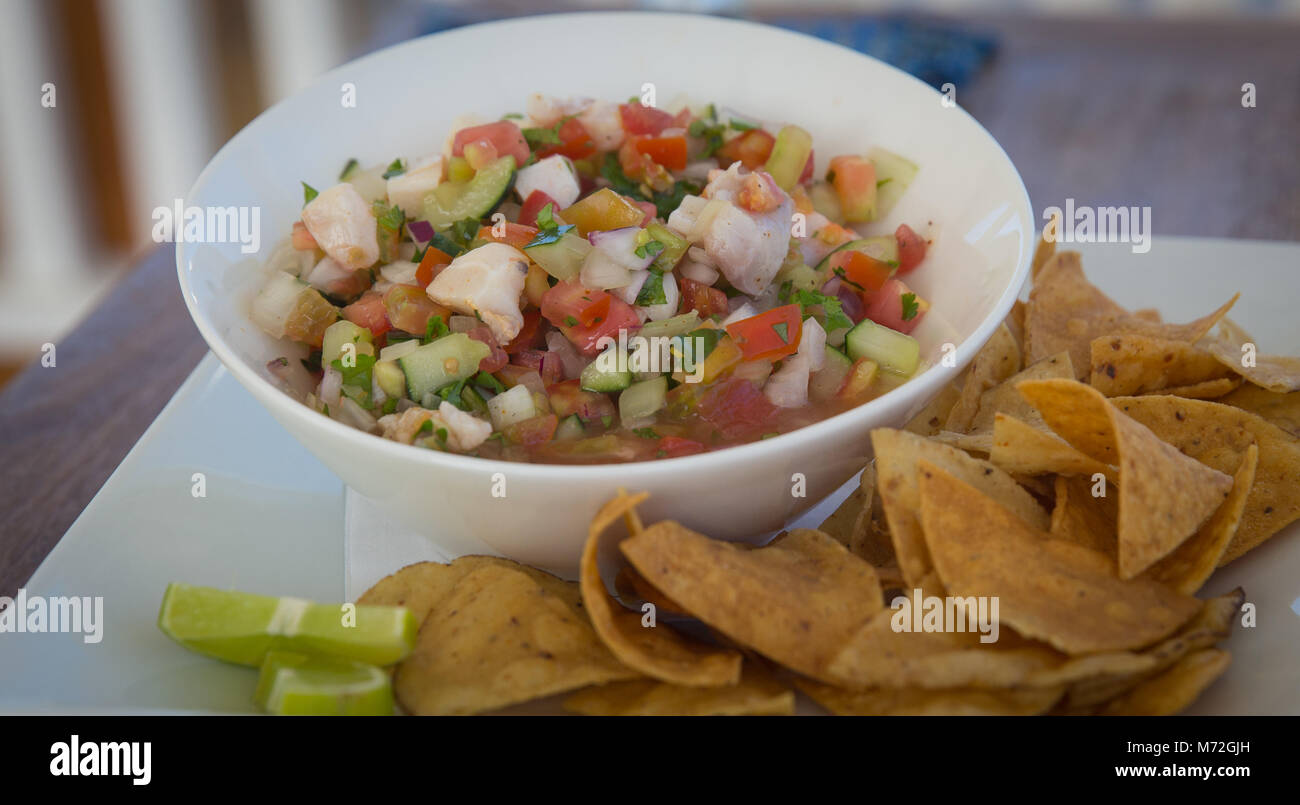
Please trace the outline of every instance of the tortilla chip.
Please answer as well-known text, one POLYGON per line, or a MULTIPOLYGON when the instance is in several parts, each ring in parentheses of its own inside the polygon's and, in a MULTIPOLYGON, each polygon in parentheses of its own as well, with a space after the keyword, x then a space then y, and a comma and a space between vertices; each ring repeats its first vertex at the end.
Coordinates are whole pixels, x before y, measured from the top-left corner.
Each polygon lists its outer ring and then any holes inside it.
POLYGON ((629 602, 646 602, 654 604, 659 615, 669 615, 683 617, 689 617, 681 606, 656 589, 629 565, 624 565, 619 569, 614 581, 615 597, 625 605, 629 602))
POLYGON ((1038 412, 1025 400, 1016 387, 1020 381, 1054 378, 1074 378, 1074 370, 1067 352, 1063 352, 1036 362, 983 393, 980 398, 977 412, 968 429, 974 433, 989 432, 993 430, 996 415, 1000 413, 1007 414, 1032 424, 1040 423, 1038 412))
POLYGON ((1021 354, 1015 338, 1004 323, 999 326, 989 340, 974 357, 958 398, 943 425, 943 431, 964 432, 968 429, 977 412, 981 395, 986 391, 1021 369, 1021 354))
POLYGON ((1036 246, 1031 265, 1031 279, 1036 280, 1043 268, 1056 255, 1056 243, 1059 238, 1061 220, 1060 216, 1054 215, 1044 226, 1041 232, 1039 241, 1036 246))
POLYGON ((876 429, 870 433, 875 453, 880 497, 900 570, 909 585, 918 586, 933 566, 919 521, 920 501, 917 483, 917 461, 923 459, 933 462, 956 474, 1018 515, 1035 528, 1047 529, 1049 517, 1039 504, 1007 474, 990 463, 967 455, 957 448, 924 439, 908 432, 889 429, 876 429))
POLYGON ((991 432, 975 433, 962 433, 947 431, 941 431, 930 438, 935 442, 955 447, 980 458, 987 457, 992 448, 993 437, 991 432))
POLYGON ((858 487, 819 527, 822 532, 828 534, 850 550, 873 565, 885 564, 893 560, 892 548, 886 540, 880 540, 873 530, 871 520, 876 478, 873 466, 867 465, 860 473, 858 487))
POLYGON ((779 682, 757 663, 747 662, 736 684, 719 687, 691 687, 650 680, 635 680, 608 684, 579 691, 564 702, 565 709, 578 714, 596 716, 686 716, 793 715, 795 701, 794 692, 779 682))
POLYGON ((1036 475, 1050 473, 1091 476, 1100 472, 1113 482, 1118 478, 1115 468, 1087 456, 1051 431, 1040 429, 1009 415, 999 414, 995 417, 989 461, 1011 474, 1036 475))
POLYGON ((1064 687, 1051 687, 1004 689, 960 689, 934 690, 918 688, 879 688, 852 691, 801 679, 795 683, 804 693, 833 714, 849 716, 898 716, 913 715, 942 716, 1025 716, 1042 714, 1050 710, 1063 693, 1064 687))
POLYGON ((1220 561, 1220 567, 1245 554, 1300 517, 1300 496, 1295 493, 1300 480, 1300 440, 1256 415, 1221 403, 1168 396, 1114 398, 1113 403, 1131 417, 1186 454, 1221 472, 1235 473, 1252 442, 1258 444, 1259 456, 1254 484, 1247 499, 1237 531, 1220 561))
POLYGON ((1066 695, 1066 704, 1072 707, 1090 708, 1116 697, 1153 675, 1162 672, 1191 652, 1212 646, 1228 637, 1244 601, 1244 590, 1238 588, 1231 592, 1205 601, 1195 616, 1172 636, 1136 655, 1150 662, 1150 667, 1135 673, 1106 673, 1080 680, 1071 685, 1066 695))
POLYGON ((1137 318, 1155 323, 1159 323, 1163 322, 1163 318, 1157 308, 1143 308, 1133 311, 1132 315, 1137 318))
POLYGON ((944 422, 948 419, 951 410, 960 396, 964 375, 955 382, 947 385, 905 424, 904 430, 924 436, 931 436, 943 429, 944 422))
POLYGON ((1200 589, 1214 571, 1237 530, 1253 483, 1258 461, 1258 446, 1252 443, 1235 475, 1232 489, 1229 496, 1197 532, 1171 553, 1144 572, 1145 577, 1161 582, 1182 593, 1192 595, 1200 589))
POLYGON ((511 567, 485 564, 464 575, 423 621, 413 653, 396 666, 393 691, 405 711, 421 715, 473 714, 590 685, 638 677, 639 673, 619 662, 601 642, 582 610, 526 573, 511 567))
POLYGON ((467 555, 447 564, 432 562, 419 562, 405 567, 379 581, 356 601, 358 605, 406 606, 421 624, 431 610, 438 606, 464 576, 482 567, 496 567, 513 569, 528 575, 553 594, 562 598, 571 606, 581 610, 581 597, 577 585, 545 572, 504 558, 481 555, 467 555))
POLYGON ((634 496, 620 495, 603 506, 592 522, 580 562, 580 588, 592 625, 608 649, 624 664, 652 678, 682 686, 706 686, 735 685, 740 676, 742 656, 738 652, 691 640, 666 625, 644 626, 642 613, 623 608, 608 592, 600 575, 598 555, 603 533, 648 496, 646 492, 634 496))
POLYGON ((1246 365, 1246 353, 1242 351, 1245 346, 1254 343, 1246 333, 1229 320, 1224 320, 1214 338, 1205 339, 1202 344, 1214 358, 1221 362, 1223 366, 1244 377, 1254 384, 1270 391, 1280 393, 1300 391, 1300 358, 1260 354, 1257 348, 1252 351, 1250 365, 1246 365))
POLYGON ((739 644, 749 647, 788 668, 819 678, 835 652, 859 626, 883 608, 882 593, 874 569, 830 537, 818 531, 798 529, 780 536, 767 546, 747 550, 733 544, 705 537, 671 521, 662 521, 621 542, 622 552, 643 576, 697 618, 739 644))
POLYGON ((1065 379, 1021 382, 1020 391, 1034 404, 1052 429, 1085 454, 1099 461, 1119 466, 1118 570, 1121 578, 1131 579, 1165 556, 1190 536, 1224 500, 1232 486, 1231 477, 1188 457, 1112 405, 1100 392, 1084 384, 1065 379))
POLYGON ((1287 393, 1272 392, 1250 383, 1246 384, 1216 401, 1236 407, 1257 415, 1280 428, 1293 436, 1300 437, 1300 391, 1287 393))
POLYGON ((1013 303, 1012 309, 1004 320, 1004 324, 1009 330, 1022 354, 1024 354, 1024 324, 1027 305, 1022 301, 1018 299, 1013 303))
POLYGON ((1104 336, 1134 334, 1194 344, 1236 303, 1237 295, 1211 314, 1183 325, 1157 323, 1131 314, 1090 283, 1083 272, 1078 252, 1059 252, 1049 261, 1035 279, 1026 316, 1027 361, 1033 362, 1067 349, 1079 379, 1086 377, 1091 365, 1091 342, 1104 336))
MULTIPOLYGON (((1091 478, 1058 476, 1055 480, 1055 504, 1052 514, 1050 533, 1054 538, 1080 545, 1102 554, 1115 561, 1118 553, 1117 521, 1118 517, 1118 496, 1113 494, 1097 497, 1092 494, 1094 485, 1091 478)), ((1118 573, 1117 566, 1113 572, 1118 573)))
POLYGON ((1240 386, 1243 381, 1239 378, 1221 378, 1190 385, 1171 387, 1151 392, 1144 392, 1144 394, 1157 394, 1177 396, 1195 399, 1214 399, 1224 396, 1240 386))
POLYGON ((1118 335, 1108 335, 1092 340, 1090 347, 1090 385, 1107 396, 1133 396, 1172 387, 1189 386, 1211 380, 1226 378, 1229 372, 1211 353, 1187 343, 1131 333, 1118 335))
POLYGON ((1075 544, 1052 539, 1049 534, 1031 526, 991 498, 936 465, 922 461, 919 470, 921 513, 926 541, 941 578, 950 595, 998 596, 1000 621, 1026 637, 1042 641, 1065 653, 1072 654, 1141 648, 1167 636, 1194 615, 1200 603, 1146 579, 1118 580, 1110 570, 1110 558, 1075 544))
POLYGON ((1103 715, 1153 716, 1173 715, 1187 708, 1225 671, 1230 663, 1231 657, 1227 651, 1216 649, 1205 649, 1188 655, 1166 671, 1140 684, 1119 698, 1111 701, 1099 711, 1103 715))

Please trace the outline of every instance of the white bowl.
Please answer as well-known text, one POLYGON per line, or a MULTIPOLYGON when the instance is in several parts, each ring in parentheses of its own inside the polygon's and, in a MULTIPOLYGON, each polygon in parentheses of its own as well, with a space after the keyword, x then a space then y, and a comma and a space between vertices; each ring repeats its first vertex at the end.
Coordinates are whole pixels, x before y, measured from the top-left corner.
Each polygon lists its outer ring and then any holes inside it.
POLYGON ((511 558, 572 575, 592 513, 620 487, 652 493, 642 513, 651 521, 669 517, 716 538, 755 540, 772 533, 843 484, 870 456, 869 430, 900 425, 964 368, 1009 311, 1028 273, 1035 231, 1029 199, 1017 171, 995 140, 961 108, 945 106, 941 94, 907 74, 848 49, 771 27, 717 18, 653 13, 591 13, 518 19, 463 28, 397 45, 339 68, 259 116, 220 150, 197 180, 186 203, 201 207, 260 206, 262 251, 250 258, 237 243, 178 243, 179 278, 186 302, 202 336, 235 378, 287 429, 352 488, 389 506, 394 516, 424 531, 474 539, 511 558), (916 180, 888 219, 871 227, 886 234, 903 221, 936 237, 924 266, 907 280, 933 307, 915 334, 932 365, 914 379, 867 404, 789 434, 743 446, 679 459, 599 466, 564 466, 493 461, 401 445, 342 425, 314 412, 271 384, 265 362, 289 351, 251 325, 246 312, 266 257, 301 213, 301 180, 327 187, 348 157, 369 165, 438 152, 456 116, 474 112, 490 119, 522 109, 530 92, 619 99, 641 94, 645 83, 654 83, 660 106, 684 94, 694 103, 713 102, 767 121, 797 123, 813 133, 819 174, 831 156, 882 145, 920 164, 916 180), (354 87, 357 107, 345 107, 340 99, 354 87), (945 344, 956 345, 949 362, 942 361, 945 344))

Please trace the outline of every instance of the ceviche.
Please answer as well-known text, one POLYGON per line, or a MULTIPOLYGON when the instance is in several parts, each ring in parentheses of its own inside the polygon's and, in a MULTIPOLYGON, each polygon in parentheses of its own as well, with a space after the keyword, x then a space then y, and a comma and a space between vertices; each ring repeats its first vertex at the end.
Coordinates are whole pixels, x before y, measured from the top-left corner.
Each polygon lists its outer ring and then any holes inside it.
POLYGON ((483 457, 553 463, 617 462, 679 457, 751 442, 793 430, 868 401, 915 374, 922 362, 913 332, 929 308, 903 279, 924 260, 929 241, 908 226, 872 233, 870 224, 887 216, 916 174, 916 165, 882 148, 832 157, 824 176, 814 176, 814 139, 797 125, 773 125, 710 105, 670 112, 632 100, 626 103, 533 96, 523 113, 456 126, 439 153, 366 169, 349 159, 333 185, 303 183, 305 205, 252 304, 252 318, 267 334, 306 345, 308 358, 276 358, 267 369, 283 382, 309 372, 306 404, 336 420, 401 443, 483 457))

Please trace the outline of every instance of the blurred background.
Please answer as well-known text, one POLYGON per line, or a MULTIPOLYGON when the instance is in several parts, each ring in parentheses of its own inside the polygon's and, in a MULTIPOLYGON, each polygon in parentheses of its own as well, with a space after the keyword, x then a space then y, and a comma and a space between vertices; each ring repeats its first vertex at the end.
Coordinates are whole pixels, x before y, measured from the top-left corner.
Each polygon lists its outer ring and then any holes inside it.
MULTIPOLYGON (((152 209, 183 196, 212 153, 260 111, 342 62, 398 41, 473 22, 530 13, 611 8, 687 11, 753 18, 831 39, 884 59, 938 86, 949 81, 959 88, 957 101, 992 130, 1018 164, 1036 203, 1093 188, 1097 195, 1141 202, 1130 163, 1099 164, 1097 154, 1134 158, 1172 148, 1165 164, 1204 164, 1197 186, 1216 188, 1216 171, 1232 175, 1231 187, 1260 188, 1213 204, 1184 191, 1161 203, 1174 212, 1155 224, 1156 233, 1296 240, 1300 237, 1300 190, 1269 175, 1277 158, 1296 164, 1296 89, 1300 68, 1300 0, 923 0, 919 2, 755 0, 647 0, 643 2, 573 2, 362 0, 0 0, 0 166, 0 382, 39 356, 42 344, 59 342, 147 252, 158 247, 150 239, 152 209), (1266 126, 1197 117, 1203 105, 1232 104, 1244 81, 1260 82, 1261 90, 1280 75, 1287 80, 1286 109, 1266 126), (1114 104, 1115 92, 1139 93, 1148 79, 1163 88, 1156 104, 1114 104), (1194 151, 1178 147, 1179 131, 1204 124, 1211 127, 1194 151), (1128 39, 1127 64, 1107 64, 1109 43, 1128 39), (1235 57, 1225 60, 1219 45, 1236 43, 1235 57), (1098 107, 1089 93, 1106 95, 1112 102, 1098 107), (1219 138, 1228 156, 1205 146, 1219 138), (1133 36, 1147 36, 1150 43, 1133 48, 1133 36)), ((138 332, 148 338, 149 322, 139 321, 138 332)), ((179 295, 174 283, 157 292, 179 295)))

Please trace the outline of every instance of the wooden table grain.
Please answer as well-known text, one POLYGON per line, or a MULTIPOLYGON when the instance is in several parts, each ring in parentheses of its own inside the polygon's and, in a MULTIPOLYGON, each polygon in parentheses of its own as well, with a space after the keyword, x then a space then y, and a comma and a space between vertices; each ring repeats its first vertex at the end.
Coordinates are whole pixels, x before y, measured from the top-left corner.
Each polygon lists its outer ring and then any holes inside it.
MULTIPOLYGON (((957 87, 957 100, 997 137, 1021 171, 1037 210, 1072 198, 1080 205, 1150 205, 1155 234, 1300 240, 1300 161, 1295 150, 1300 124, 1300 60, 1296 27, 1210 23, 1178 24, 985 19, 970 26, 998 35, 1000 46, 996 59, 966 87, 957 87), (1241 84, 1256 85, 1256 107, 1243 108, 1241 84)), ((184 307, 175 275, 173 248, 162 246, 147 256, 84 322, 58 344, 54 368, 34 362, 0 391, 0 595, 12 595, 31 575, 206 351, 184 307)))

